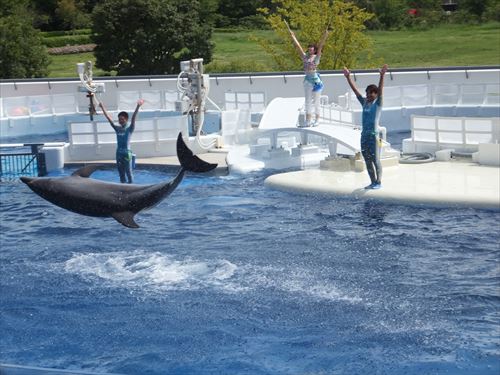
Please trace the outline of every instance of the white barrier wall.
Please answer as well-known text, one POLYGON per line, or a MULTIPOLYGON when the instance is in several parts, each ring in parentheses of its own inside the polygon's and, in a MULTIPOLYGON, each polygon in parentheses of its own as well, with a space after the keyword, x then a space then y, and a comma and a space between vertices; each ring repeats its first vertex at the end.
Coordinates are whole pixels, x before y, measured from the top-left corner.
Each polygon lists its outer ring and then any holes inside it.
MULTIPOLYGON (((149 157, 168 156, 176 154, 176 140, 180 131, 186 138, 188 134, 188 121, 186 116, 169 116, 171 117, 152 118, 145 120, 137 120, 131 142, 131 147, 138 157, 149 157)), ((88 121, 90 122, 72 122, 68 124, 69 144, 67 152, 67 161, 100 160, 114 160, 116 149, 116 136, 115 132, 108 122, 88 121)))
MULTIPOLYGON (((382 114, 382 124, 387 126, 389 130, 409 130, 410 114, 474 116, 487 117, 498 116, 500 92, 500 69, 496 67, 486 68, 464 69, 395 70, 389 71, 385 80, 385 109, 382 114)), ((11 121, 58 115, 72 109, 81 114, 88 113, 88 99, 85 94, 78 92, 79 81, 75 76, 75 80, 12 80, 0 82, 1 99, 0 104, 0 137, 10 136, 7 127, 17 126, 11 121)), ((221 109, 249 109, 253 112, 258 112, 272 100, 277 97, 299 97, 303 95, 302 73, 289 73, 277 74, 258 74, 218 75, 210 77, 210 87, 209 98, 221 109)), ((119 77, 95 79, 105 84, 105 92, 99 97, 110 111, 125 110, 133 110, 137 98, 142 97, 146 99, 144 110, 157 111, 171 111, 177 95, 176 89, 177 77, 152 77, 135 78, 119 77)), ((359 122, 359 108, 349 89, 342 72, 322 72, 322 78, 325 84, 323 95, 351 106, 354 111, 354 122, 359 122)), ((378 71, 353 72, 353 79, 362 92, 368 84, 378 83, 378 71)), ((211 104, 207 102, 207 107, 211 109, 211 104)))
MULTIPOLYGON (((210 98, 223 109, 225 105, 225 93, 265 93, 264 101, 266 105, 274 98, 280 96, 285 97, 302 96, 303 92, 302 80, 304 76, 299 73, 267 74, 251 74, 245 75, 219 75, 210 77, 210 98)), ((425 85, 467 85, 486 84, 494 86, 498 86, 500 82, 500 68, 496 67, 487 68, 447 70, 425 70, 411 71, 397 70, 386 75, 385 84, 386 88, 394 86, 425 85)), ((59 80, 53 79, 45 81, 36 80, 4 81, 0 82, 0 89, 2 98, 65 94, 77 94, 78 108, 83 112, 87 111, 88 101, 84 93, 78 93, 78 87, 80 83, 75 74, 75 80, 59 80)), ((160 77, 152 76, 129 79, 125 77, 107 78, 96 78, 96 81, 105 83, 105 93, 101 96, 111 111, 119 108, 119 98, 118 93, 129 92, 149 92, 153 93, 164 92, 176 93, 176 77, 160 77)), ((331 98, 336 98, 350 91, 342 72, 323 72, 322 76, 325 86, 323 93, 331 98)), ((378 72, 365 71, 352 74, 356 84, 362 91, 369 84, 378 82, 378 72)), ((474 95, 476 90, 471 86, 468 93, 474 95)), ((454 94, 445 90, 442 94, 454 94)))
POLYGON ((403 140, 403 153, 424 152, 434 152, 445 149, 452 149, 459 152, 470 152, 477 151, 480 144, 498 144, 500 140, 500 118, 447 117, 422 116, 412 116, 411 123, 411 138, 403 140))

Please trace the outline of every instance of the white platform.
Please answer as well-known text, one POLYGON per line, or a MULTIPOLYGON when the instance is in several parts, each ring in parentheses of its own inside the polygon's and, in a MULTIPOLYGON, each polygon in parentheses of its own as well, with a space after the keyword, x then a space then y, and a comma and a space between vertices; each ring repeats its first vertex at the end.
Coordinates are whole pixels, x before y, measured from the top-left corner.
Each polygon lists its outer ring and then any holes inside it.
POLYGON ((446 206, 474 207, 500 210, 500 169, 496 167, 481 166, 474 163, 453 161, 451 162, 437 162, 422 164, 400 165, 396 167, 385 168, 383 172, 382 186, 381 190, 365 190, 364 186, 368 185, 370 181, 366 172, 340 172, 320 170, 307 170, 278 174, 268 177, 265 182, 268 186, 280 190, 306 194, 319 194, 355 197, 361 199, 374 199, 394 202, 446 206))
POLYGON ((293 150, 299 150, 299 153, 292 150, 279 149, 262 151, 259 156, 253 155, 251 153, 249 145, 234 146, 227 155, 226 160, 228 167, 230 173, 243 174, 259 171, 267 169, 273 170, 296 169, 319 167, 321 161, 325 159, 330 153, 326 150, 315 150, 315 152, 308 152, 307 146, 303 147, 305 152, 300 152, 302 146, 298 146, 293 150))

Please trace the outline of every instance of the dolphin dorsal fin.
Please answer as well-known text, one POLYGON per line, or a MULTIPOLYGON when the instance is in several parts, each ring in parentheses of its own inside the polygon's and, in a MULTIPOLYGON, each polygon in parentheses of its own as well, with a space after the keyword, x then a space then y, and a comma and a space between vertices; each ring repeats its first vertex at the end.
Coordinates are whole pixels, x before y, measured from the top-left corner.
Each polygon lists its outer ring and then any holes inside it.
POLYGON ((112 217, 117 221, 123 225, 130 228, 139 228, 139 225, 134 221, 134 217, 135 213, 130 211, 125 211, 123 212, 116 212, 111 214, 112 217))
POLYGON ((100 165, 88 165, 81 168, 72 173, 72 176, 78 176, 87 178, 95 171, 103 167, 100 165))

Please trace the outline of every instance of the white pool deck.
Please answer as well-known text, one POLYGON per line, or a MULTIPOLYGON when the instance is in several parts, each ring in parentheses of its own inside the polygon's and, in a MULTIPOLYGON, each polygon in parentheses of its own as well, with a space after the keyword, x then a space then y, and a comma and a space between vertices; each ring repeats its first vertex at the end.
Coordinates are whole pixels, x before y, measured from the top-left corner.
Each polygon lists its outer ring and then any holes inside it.
POLYGON ((265 182, 267 186, 280 190, 304 194, 317 194, 335 196, 347 196, 359 199, 369 199, 401 203, 421 204, 435 206, 445 206, 470 207, 500 210, 500 167, 481 166, 475 163, 464 161, 453 161, 451 162, 436 162, 421 164, 401 164, 397 166, 384 168, 382 182, 382 188, 378 190, 368 190, 363 188, 370 183, 367 172, 340 172, 327 170, 311 169, 292 172, 275 174, 267 178, 265 182))

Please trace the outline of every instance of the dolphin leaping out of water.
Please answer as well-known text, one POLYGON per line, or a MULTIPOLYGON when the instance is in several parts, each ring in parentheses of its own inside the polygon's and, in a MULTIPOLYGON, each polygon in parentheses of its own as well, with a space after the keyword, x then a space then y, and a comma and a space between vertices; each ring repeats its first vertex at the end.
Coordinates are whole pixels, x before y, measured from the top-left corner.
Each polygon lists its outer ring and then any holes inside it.
POLYGON ((133 217, 140 211, 154 207, 174 191, 182 180, 186 171, 197 172, 207 172, 216 168, 217 164, 208 163, 195 156, 183 141, 181 132, 177 139, 177 154, 181 167, 175 178, 170 181, 149 185, 123 184, 106 182, 88 178, 93 172, 102 166, 96 165, 89 165, 77 170, 70 176, 58 178, 43 177, 39 178, 29 177, 21 177, 21 181, 28 185, 31 190, 48 201, 60 207, 79 214, 96 217, 112 217, 126 227, 139 228, 133 217))

